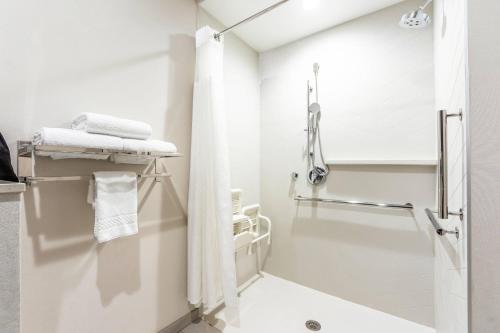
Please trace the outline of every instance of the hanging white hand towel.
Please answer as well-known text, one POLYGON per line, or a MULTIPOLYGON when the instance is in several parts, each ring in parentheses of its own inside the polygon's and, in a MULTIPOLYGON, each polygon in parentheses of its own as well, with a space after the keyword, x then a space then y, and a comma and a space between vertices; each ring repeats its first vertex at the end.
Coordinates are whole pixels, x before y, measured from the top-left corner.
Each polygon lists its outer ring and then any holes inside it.
POLYGON ((99 243, 105 242, 120 237, 132 235, 138 233, 137 214, 137 177, 135 173, 131 172, 95 172, 95 217, 94 234, 99 243))

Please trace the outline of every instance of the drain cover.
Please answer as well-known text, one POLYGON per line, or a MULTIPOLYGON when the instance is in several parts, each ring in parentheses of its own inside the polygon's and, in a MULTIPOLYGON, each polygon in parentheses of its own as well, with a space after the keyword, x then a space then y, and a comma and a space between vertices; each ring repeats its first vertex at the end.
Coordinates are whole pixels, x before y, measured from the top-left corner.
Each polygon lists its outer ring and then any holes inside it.
POLYGON ((307 328, 312 331, 317 331, 321 330, 321 325, 318 321, 312 320, 307 320, 305 324, 306 328, 307 328))

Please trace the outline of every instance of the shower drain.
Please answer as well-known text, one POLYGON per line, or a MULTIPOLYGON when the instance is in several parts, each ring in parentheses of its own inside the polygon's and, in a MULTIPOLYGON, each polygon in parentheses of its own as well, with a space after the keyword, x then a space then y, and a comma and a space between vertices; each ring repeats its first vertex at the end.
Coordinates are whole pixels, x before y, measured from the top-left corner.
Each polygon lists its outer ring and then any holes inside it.
POLYGON ((318 321, 312 320, 307 320, 305 324, 306 328, 307 328, 312 331, 317 331, 321 330, 321 325, 318 321))

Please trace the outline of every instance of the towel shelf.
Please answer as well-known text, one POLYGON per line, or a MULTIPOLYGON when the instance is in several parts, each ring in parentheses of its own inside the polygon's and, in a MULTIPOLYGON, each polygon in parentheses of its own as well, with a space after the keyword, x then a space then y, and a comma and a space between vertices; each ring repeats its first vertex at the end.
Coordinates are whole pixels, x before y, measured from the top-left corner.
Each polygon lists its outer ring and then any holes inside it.
POLYGON ((18 141, 17 146, 18 176, 21 182, 30 185, 39 182, 77 181, 89 180, 93 177, 92 175, 80 176, 38 176, 34 175, 35 156, 46 156, 51 153, 75 154, 75 158, 79 158, 82 154, 97 155, 105 155, 109 156, 114 154, 141 157, 149 157, 154 160, 154 173, 137 174, 138 180, 150 178, 154 178, 157 182, 161 178, 171 177, 171 174, 157 172, 157 163, 159 159, 166 158, 181 157, 182 155, 178 153, 144 152, 134 151, 113 150, 109 149, 77 147, 59 146, 35 145, 28 141, 18 141))
POLYGON ((320 198, 310 197, 306 197, 299 195, 294 198, 294 200, 299 201, 317 202, 338 204, 345 205, 361 206, 379 208, 399 209, 410 210, 414 208, 413 204, 409 203, 402 204, 384 203, 367 202, 347 200, 334 199, 320 198))
POLYGON ((31 141, 18 141, 17 149, 18 151, 18 156, 25 157, 30 157, 34 154, 37 155, 45 153, 46 154, 51 153, 84 154, 101 155, 124 154, 134 156, 138 156, 160 158, 181 157, 182 155, 178 153, 145 152, 134 151, 118 150, 98 148, 73 147, 67 146, 34 145, 31 141))

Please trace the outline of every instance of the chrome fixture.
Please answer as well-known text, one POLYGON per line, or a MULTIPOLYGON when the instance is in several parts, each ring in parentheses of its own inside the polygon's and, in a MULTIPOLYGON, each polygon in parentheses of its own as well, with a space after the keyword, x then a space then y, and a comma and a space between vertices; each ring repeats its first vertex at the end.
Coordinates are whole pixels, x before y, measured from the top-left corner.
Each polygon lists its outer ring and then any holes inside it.
POLYGON ((307 85, 307 151, 308 169, 307 178, 310 184, 317 185, 324 183, 326 180, 329 172, 328 165, 325 163, 322 151, 322 147, 320 133, 321 106, 318 102, 318 82, 319 64, 314 63, 313 70, 315 77, 315 102, 311 103, 310 100, 310 96, 313 90, 308 80, 307 85), (319 155, 319 165, 317 162, 317 158, 319 155))
MULTIPOLYGON (((93 175, 86 175, 84 176, 48 176, 26 177, 22 178, 22 182, 29 186, 33 185, 34 183, 41 182, 49 182, 72 181, 90 181, 91 179, 95 179, 93 175)), ((170 178, 172 174, 164 173, 154 173, 150 174, 137 174, 137 179, 138 181, 149 178, 170 178)))
POLYGON ((385 203, 365 202, 360 201, 346 200, 326 198, 306 197, 298 195, 293 200, 299 201, 314 202, 329 203, 345 205, 361 206, 379 208, 399 209, 410 210, 414 208, 413 204, 409 203, 401 204, 385 203))
POLYGON ((447 122, 449 117, 458 117, 461 121, 463 116, 461 109, 459 113, 449 114, 444 110, 440 110, 438 113, 438 128, 439 130, 438 139, 438 207, 437 211, 439 219, 448 219, 449 212, 448 205, 448 160, 447 137, 447 122))
POLYGON ((17 141, 17 173, 21 183, 24 183, 29 186, 39 182, 79 181, 84 181, 92 179, 93 175, 71 176, 39 176, 35 175, 35 168, 36 156, 48 156, 52 153, 63 153, 69 155, 73 154, 76 156, 87 155, 100 155, 109 156, 116 154, 130 156, 147 157, 152 159, 153 165, 153 169, 151 173, 141 173, 137 174, 137 179, 141 180, 150 178, 154 178, 156 182, 160 182, 160 178, 169 178, 172 174, 158 172, 159 167, 158 163, 160 159, 164 158, 179 157, 183 155, 176 153, 166 153, 146 152, 124 151, 107 149, 78 147, 56 146, 34 145, 29 141, 17 141))
POLYGON ((457 227, 455 230, 447 230, 442 228, 433 213, 437 213, 439 219, 448 219, 450 215, 457 216, 463 221, 464 215, 463 209, 459 209, 459 212, 450 211, 448 205, 448 157, 447 128, 448 118, 457 117, 461 122, 463 119, 463 113, 461 108, 458 113, 454 113, 448 114, 446 110, 440 110, 438 113, 438 189, 438 199, 437 210, 433 212, 428 207, 424 210, 439 236, 443 236, 447 234, 454 234, 459 239, 459 231, 457 227))
POLYGON ((312 331, 320 331, 322 327, 320 323, 318 321, 314 320, 307 320, 305 324, 306 328, 312 331))
POLYGON ((238 26, 245 23, 253 20, 274 9, 284 4, 291 0, 282 0, 254 14, 223 30, 218 33, 214 34, 214 39, 218 41, 219 41, 221 36, 225 33, 228 32, 238 26))
POLYGON ((424 28, 428 26, 431 22, 431 18, 428 14, 424 12, 425 8, 433 1, 431 0, 427 0, 425 4, 421 6, 416 10, 415 10, 403 15, 399 23, 401 27, 409 29, 415 29, 424 28))
POLYGON ((425 212, 431 222, 431 223, 435 229, 437 234, 441 236, 443 236, 447 234, 454 234, 457 239, 459 238, 460 232, 459 234, 459 230, 456 226, 455 228, 456 229, 452 231, 444 229, 439 223, 436 219, 433 212, 429 209, 427 208, 426 207, 425 212))

